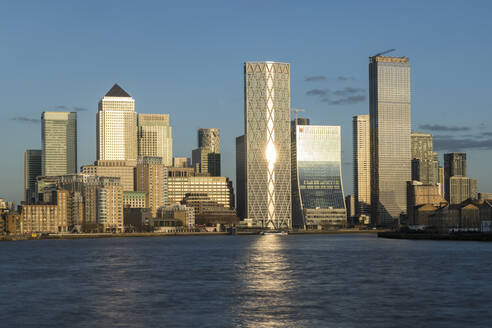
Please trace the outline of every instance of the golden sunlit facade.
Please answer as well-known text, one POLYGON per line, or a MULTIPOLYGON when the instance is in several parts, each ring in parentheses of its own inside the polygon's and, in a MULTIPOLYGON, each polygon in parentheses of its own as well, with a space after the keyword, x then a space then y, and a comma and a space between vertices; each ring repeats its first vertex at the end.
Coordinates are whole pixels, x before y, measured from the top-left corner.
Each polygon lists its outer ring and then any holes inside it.
POLYGON ((291 228, 292 224, 291 212, 290 145, 290 65, 286 63, 268 62, 248 62, 244 64, 245 82, 245 157, 246 165, 244 182, 246 186, 245 195, 245 216, 258 222, 265 227, 277 229, 284 228, 291 228))

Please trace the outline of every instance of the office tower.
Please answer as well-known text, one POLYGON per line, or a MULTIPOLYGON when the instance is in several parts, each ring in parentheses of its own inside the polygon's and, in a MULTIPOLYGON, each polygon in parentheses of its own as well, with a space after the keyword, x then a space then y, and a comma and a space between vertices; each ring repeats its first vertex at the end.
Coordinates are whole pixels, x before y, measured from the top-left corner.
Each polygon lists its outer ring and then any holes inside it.
POLYGON ((444 199, 445 197, 445 179, 444 168, 440 166, 439 166, 438 170, 439 180, 439 186, 440 194, 444 199))
POLYGON ((236 202, 236 208, 237 216, 241 219, 245 219, 246 217, 247 199, 246 194, 247 190, 246 185, 246 149, 245 136, 243 135, 236 138, 236 202))
POLYGON ((201 148, 207 148, 211 150, 212 152, 216 153, 220 153, 220 130, 217 128, 199 128, 198 131, 198 147, 201 148))
POLYGON ((347 220, 349 220, 353 221, 353 220, 356 216, 355 203, 355 199, 354 195, 350 194, 345 197, 345 200, 347 212, 347 220))
POLYGON ((445 196, 446 200, 450 201, 451 196, 450 193, 450 178, 454 176, 462 177, 466 177, 466 153, 459 153, 450 153, 444 154, 444 160, 445 196))
POLYGON ((173 160, 173 167, 178 168, 190 168, 191 166, 191 159, 187 157, 174 157, 173 160))
POLYGON ((137 114, 138 128, 137 127, 138 136, 138 156, 143 157, 162 157, 162 164, 168 166, 172 166, 172 130, 169 119, 169 114, 137 114))
POLYGON ((412 180, 419 181, 425 184, 435 184, 439 183, 439 165, 437 155, 433 150, 433 143, 432 134, 429 133, 413 132, 412 131, 411 135, 412 163, 411 161, 412 173, 412 180))
POLYGON ((450 196, 449 203, 452 204, 459 204, 466 200, 470 198, 473 199, 477 199, 478 189, 478 184, 476 179, 469 178, 464 176, 451 176, 449 179, 449 198, 450 196))
POLYGON ((40 150, 30 149, 25 151, 24 156, 24 199, 26 204, 33 204, 35 197, 36 177, 41 176, 42 174, 42 151, 40 150))
POLYGON ((68 174, 77 172, 77 113, 73 112, 42 112, 42 175, 47 176, 52 176, 68 174))
POLYGON ((411 124, 410 83, 410 66, 409 59, 405 57, 396 57, 374 56, 370 57, 369 74, 371 157, 371 193, 372 223, 379 225, 392 225, 395 219, 406 213, 406 182, 411 180, 411 151, 410 128, 411 124))
POLYGON ((294 167, 292 171, 293 227, 315 229, 328 228, 340 228, 345 226, 347 217, 342 181, 341 162, 341 141, 340 126, 296 125, 291 133, 295 133, 292 157, 296 158, 291 162, 294 167))
POLYGON ((197 172, 203 174, 208 174, 212 176, 220 176, 221 167, 220 162, 221 158, 220 151, 220 131, 216 128, 207 128, 209 129, 200 128, 198 131, 198 148, 192 151, 192 163, 197 172))
POLYGON ((245 188, 245 217, 251 219, 261 226, 276 229, 292 227, 291 212, 291 164, 290 156, 291 152, 290 131, 290 65, 285 63, 268 62, 245 62, 244 67, 245 107, 245 140, 244 157, 245 176, 237 181, 245 181, 245 187, 238 185, 238 189, 245 188))
POLYGON ((369 115, 358 115, 353 117, 353 171, 354 192, 356 211, 356 217, 362 217, 363 222, 368 220, 371 210, 371 169, 370 162, 371 158, 370 145, 370 130, 369 115))
POLYGON ((129 160, 125 161, 121 160, 98 160, 92 165, 85 165, 81 167, 81 173, 85 174, 94 175, 102 177, 115 177, 120 179, 120 183, 123 191, 135 191, 135 169, 137 164, 137 160, 129 160))
POLYGON ((136 160, 138 152, 137 139, 137 115, 135 112, 135 102, 133 98, 119 86, 115 84, 100 101, 98 105, 97 122, 97 160, 136 160))
POLYGON ((155 219, 157 215, 157 211, 160 207, 164 207, 168 205, 168 172, 166 166, 162 162, 162 157, 140 157, 136 169, 136 191, 146 193, 146 204, 151 210, 152 215, 155 219))

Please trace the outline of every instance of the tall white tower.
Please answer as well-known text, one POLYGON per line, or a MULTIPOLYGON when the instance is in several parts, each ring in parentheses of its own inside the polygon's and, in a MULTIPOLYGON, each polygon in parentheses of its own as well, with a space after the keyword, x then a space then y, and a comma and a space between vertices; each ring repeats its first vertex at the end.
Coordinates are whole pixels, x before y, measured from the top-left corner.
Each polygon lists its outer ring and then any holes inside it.
POLYGON ((291 167, 290 110, 290 65, 287 63, 267 62, 246 62, 244 66, 245 90, 245 153, 243 157, 245 170, 243 170, 245 177, 239 177, 237 181, 244 181, 245 187, 237 185, 245 191, 245 199, 240 199, 244 204, 245 216, 258 222, 265 227, 277 229, 292 227, 291 198, 291 167))
POLYGON ((137 115, 135 112, 135 102, 133 98, 116 83, 99 102, 97 117, 97 160, 136 160, 138 152, 137 139, 137 115))

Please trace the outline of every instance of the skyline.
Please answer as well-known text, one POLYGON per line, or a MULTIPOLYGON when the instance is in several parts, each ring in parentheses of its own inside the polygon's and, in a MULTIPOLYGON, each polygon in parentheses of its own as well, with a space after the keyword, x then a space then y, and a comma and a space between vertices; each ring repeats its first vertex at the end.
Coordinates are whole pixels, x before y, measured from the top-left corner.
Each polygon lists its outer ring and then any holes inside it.
MULTIPOLYGON (((243 85, 242 66, 245 61, 266 59, 291 63, 291 108, 305 108, 304 117, 309 117, 313 125, 342 125, 342 151, 344 191, 352 194, 352 115, 368 114, 368 56, 390 48, 399 49, 391 55, 410 57, 412 81, 412 131, 432 132, 440 162, 443 166, 443 152, 467 152, 469 176, 479 181, 479 191, 492 191, 492 180, 488 175, 487 162, 491 160, 492 136, 491 120, 487 115, 492 107, 487 95, 487 74, 492 68, 486 61, 492 52, 485 26, 488 3, 475 4, 475 8, 456 3, 444 6, 420 2, 399 15, 396 10, 382 23, 374 19, 375 29, 370 35, 359 29, 370 20, 363 17, 365 3, 351 9, 349 5, 337 5, 325 21, 307 18, 321 18, 325 4, 318 3, 295 10, 289 3, 279 9, 279 15, 273 18, 279 25, 263 35, 259 32, 266 22, 248 28, 243 17, 234 22, 241 8, 245 10, 245 17, 256 11, 253 4, 246 9, 236 4, 225 4, 218 14, 205 8, 206 20, 200 14, 203 8, 187 8, 188 16, 180 16, 184 8, 169 8, 169 21, 161 24, 152 10, 124 3, 115 10, 123 16, 111 27, 103 21, 111 6, 103 4, 98 12, 83 10, 85 5, 67 6, 60 2, 27 9, 18 4, 0 5, 4 28, 0 35, 9 46, 9 51, 0 55, 3 63, 16 63, 5 67, 4 77, 0 84, 5 93, 0 102, 3 118, 0 129, 0 137, 10 145, 4 147, 0 170, 0 197, 18 201, 22 199, 23 154, 26 149, 41 149, 41 126, 39 122, 42 110, 78 111, 78 166, 92 164, 96 159, 95 122, 97 103, 114 83, 120 84, 136 101, 135 110, 140 113, 169 113, 173 133, 175 157, 191 157, 191 152, 196 146, 196 129, 201 128, 220 128, 221 132, 222 173, 235 181, 235 139, 243 124, 243 85), (116 52, 112 49, 129 35, 142 52, 134 50, 116 52), (161 32, 174 25, 179 26, 188 22, 204 29, 185 27, 175 34, 150 32, 153 25, 161 32), (230 31, 220 31, 205 23, 214 19, 231 26, 230 31), (232 43, 199 52, 206 42, 223 40, 232 43), (124 18, 130 10, 140 24, 125 26, 124 18), (392 24, 401 28, 381 36, 375 33, 392 24), (328 35, 306 33, 315 28, 338 32, 328 35), (81 29, 79 20, 90 17, 96 23, 81 29), (419 26, 398 18, 419 17, 419 26), (290 18, 296 15, 303 17, 303 24, 299 24, 290 18), (435 16, 440 13, 438 28, 432 29, 435 16), (63 23, 65 34, 58 33, 55 28, 63 23), (184 19, 185 23, 178 23, 171 13, 184 19), (337 19, 336 14, 354 13, 337 19), (176 51, 168 53, 165 44, 176 51), (145 15, 150 15, 148 22, 143 21, 145 15), (454 134, 454 139, 442 138, 454 134), (251 30, 255 37, 245 33, 251 30), (274 41, 270 38, 280 32, 274 41), (481 134, 481 140, 472 138, 481 134)), ((264 9, 275 8, 276 0, 265 4, 252 1, 264 9)), ((389 14, 384 5, 381 13, 373 16, 389 14)), ((160 14, 164 10, 157 5, 154 9, 160 14)), ((256 16, 261 21, 262 12, 256 16)))

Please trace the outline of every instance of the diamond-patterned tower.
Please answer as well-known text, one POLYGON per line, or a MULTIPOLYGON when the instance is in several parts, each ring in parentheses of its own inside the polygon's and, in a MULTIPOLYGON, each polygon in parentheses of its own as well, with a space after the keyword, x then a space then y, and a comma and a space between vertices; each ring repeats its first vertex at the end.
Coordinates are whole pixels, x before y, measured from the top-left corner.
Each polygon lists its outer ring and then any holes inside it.
MULTIPOLYGON (((245 156, 241 156, 245 161, 244 176, 237 180, 245 183, 244 216, 255 221, 265 227, 276 229, 292 227, 291 210, 291 172, 290 149, 291 145, 290 134, 290 65, 286 63, 267 62, 246 62, 244 66, 245 92, 245 156)), ((238 189, 244 187, 238 185, 238 189)))

